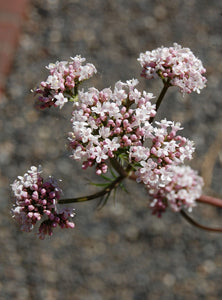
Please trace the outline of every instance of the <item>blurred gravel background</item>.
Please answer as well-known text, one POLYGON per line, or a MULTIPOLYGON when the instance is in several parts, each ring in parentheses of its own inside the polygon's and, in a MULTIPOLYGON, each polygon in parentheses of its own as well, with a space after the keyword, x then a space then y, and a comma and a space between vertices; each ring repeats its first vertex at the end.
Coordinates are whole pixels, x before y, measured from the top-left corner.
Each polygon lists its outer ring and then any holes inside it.
MULTIPOLYGON (((33 164, 43 166, 45 176, 52 175, 63 180, 61 184, 64 191, 64 197, 85 195, 95 190, 88 182, 98 180, 93 171, 83 172, 79 164, 69 159, 69 152, 66 147, 67 132, 72 128, 69 123, 71 106, 67 105, 61 111, 54 109, 39 112, 35 110, 33 96, 29 91, 48 75, 44 65, 57 60, 66 60, 78 53, 97 66, 98 74, 85 85, 99 88, 112 87, 117 80, 123 80, 139 77, 140 67, 137 61, 140 52, 153 49, 162 45, 170 46, 175 42, 190 48, 202 61, 207 70, 208 86, 198 95, 192 94, 183 98, 176 88, 171 88, 158 116, 183 122, 184 129, 183 134, 195 141, 197 150, 192 166, 200 171, 206 182, 205 192, 214 195, 222 195, 222 98, 222 1, 214 0, 188 0, 184 1, 168 0, 161 1, 137 0, 107 0, 64 0, 31 0, 28 18, 24 26, 19 47, 17 51, 12 71, 9 77, 7 87, 7 96, 1 101, 0 140, 0 188, 0 299, 69 300, 197 300, 201 299, 216 300, 222 298, 222 235, 201 231, 191 226, 179 215, 168 211, 161 220, 151 215, 146 194, 142 187, 131 182, 125 182, 130 193, 118 192, 115 203, 112 198, 102 210, 96 210, 96 202, 73 205, 77 213, 75 218, 76 226, 75 230, 56 230, 52 238, 40 242, 33 233, 28 234, 20 232, 18 227, 11 218, 9 212, 12 202, 9 185, 18 175, 22 175, 33 164)), ((221 210, 202 205, 193 211, 193 217, 209 226, 222 226, 221 218, 222 214, 221 210)), ((160 82, 141 79, 141 87, 157 95, 161 87, 160 82)))

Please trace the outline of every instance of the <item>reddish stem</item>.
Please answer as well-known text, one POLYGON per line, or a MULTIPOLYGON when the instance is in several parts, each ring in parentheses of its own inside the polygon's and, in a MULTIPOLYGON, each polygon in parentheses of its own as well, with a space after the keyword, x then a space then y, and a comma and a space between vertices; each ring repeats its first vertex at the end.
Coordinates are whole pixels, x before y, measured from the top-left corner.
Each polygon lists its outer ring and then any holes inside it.
POLYGON ((222 232, 222 228, 213 228, 205 226, 197 222, 193 219, 186 213, 182 210, 181 209, 180 213, 188 222, 194 226, 207 231, 216 232, 222 232))
POLYGON ((195 200, 198 202, 204 203, 207 204, 218 207, 222 207, 222 199, 217 198, 210 196, 205 195, 201 195, 201 197, 195 200))

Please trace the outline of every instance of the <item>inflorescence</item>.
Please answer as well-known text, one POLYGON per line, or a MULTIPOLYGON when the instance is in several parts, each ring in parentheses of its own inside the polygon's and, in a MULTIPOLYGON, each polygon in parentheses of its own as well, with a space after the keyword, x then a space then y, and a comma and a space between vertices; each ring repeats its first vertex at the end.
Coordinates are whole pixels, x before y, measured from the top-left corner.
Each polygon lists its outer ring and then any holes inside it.
MULTIPOLYGON (((82 64, 86 60, 80 56, 75 56, 71 62, 63 61, 50 64, 47 68, 50 73, 46 81, 42 81, 40 87, 34 91, 38 96, 39 105, 42 109, 53 106, 61 108, 68 101, 73 102, 72 122, 72 130, 69 134, 69 144, 72 151, 71 158, 77 161, 81 161, 83 170, 95 165, 96 174, 100 175, 107 172, 110 160, 115 160, 123 170, 129 169, 134 173, 137 182, 144 184, 152 201, 150 205, 153 213, 159 216, 169 207, 174 211, 180 211, 183 207, 191 211, 196 204, 195 200, 202 194, 203 180, 197 173, 188 166, 183 165, 185 160, 190 160, 194 151, 194 143, 177 133, 182 130, 181 124, 164 119, 158 122, 154 121, 159 105, 152 103, 155 98, 153 94, 145 91, 140 92, 137 88, 138 80, 134 79, 123 82, 119 81, 115 84, 114 89, 106 88, 100 91, 93 87, 86 91, 78 89, 81 82, 91 77, 97 72, 93 64, 82 64)), ((68 220, 74 215, 71 209, 58 209, 57 205, 61 192, 55 180, 50 178, 45 182, 41 176, 39 168, 33 167, 22 177, 20 176, 11 186, 17 202, 12 210, 13 217, 19 222, 23 231, 31 231, 36 223, 41 220, 38 234, 41 239, 52 234, 52 229, 58 226, 62 228, 74 228, 74 223, 68 220)), ((142 67, 142 76, 148 79, 160 77, 164 84, 164 91, 161 95, 162 98, 169 86, 178 86, 183 94, 194 92, 199 93, 201 89, 205 87, 206 79, 203 75, 206 71, 203 67, 201 61, 194 56, 190 49, 182 47, 175 43, 173 47, 168 48, 163 47, 140 54, 139 61, 142 67)), ((162 100, 159 95, 157 102, 162 100)))
POLYGON ((75 95, 79 84, 83 81, 88 79, 94 75, 97 71, 94 65, 89 63, 82 65, 86 58, 82 58, 79 54, 73 58, 71 56, 72 62, 63 61, 59 62, 58 60, 55 64, 51 63, 46 67, 50 73, 46 81, 42 81, 39 88, 35 89, 35 93, 39 95, 38 99, 39 101, 39 107, 42 109, 53 106, 58 107, 61 109, 68 100, 72 99, 75 95))
POLYGON ((194 92, 200 93, 200 90, 204 88, 207 80, 203 75, 206 71, 201 62, 198 58, 197 59, 189 48, 183 48, 175 42, 173 47, 161 47, 151 51, 146 51, 145 53, 141 53, 138 60, 142 67, 142 71, 141 76, 142 76, 148 79, 155 78, 159 76, 164 81, 170 78, 170 85, 178 86, 183 94, 188 93, 194 92))
POLYGON ((51 177, 46 181, 42 179, 40 168, 33 166, 22 176, 18 176, 18 178, 11 186, 16 199, 16 203, 12 210, 12 214, 15 219, 21 226, 22 231, 30 232, 38 221, 42 221, 39 228, 38 234, 40 239, 44 239, 46 235, 52 236, 52 229, 58 226, 62 228, 74 228, 74 223, 68 220, 69 218, 74 216, 73 209, 67 208, 58 209, 57 202, 61 194, 61 190, 58 186, 56 181, 51 177))

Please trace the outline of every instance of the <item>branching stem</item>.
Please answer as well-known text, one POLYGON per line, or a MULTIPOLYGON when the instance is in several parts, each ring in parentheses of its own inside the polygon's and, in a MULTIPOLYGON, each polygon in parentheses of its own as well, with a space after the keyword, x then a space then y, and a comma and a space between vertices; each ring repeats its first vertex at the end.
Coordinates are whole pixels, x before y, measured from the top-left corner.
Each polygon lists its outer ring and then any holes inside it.
MULTIPOLYGON (((133 180, 136 180, 136 177, 130 164, 125 168, 115 159, 111 157, 110 162, 112 166, 116 171, 119 175, 118 177, 102 190, 88 196, 58 200, 58 204, 65 204, 70 203, 83 202, 91 200, 102 197, 109 194, 112 190, 116 189, 125 178, 128 177, 133 180)), ((190 224, 201 229, 213 232, 222 232, 222 228, 210 228, 206 226, 200 224, 191 218, 188 214, 181 210, 180 213, 190 224)), ((222 207, 222 200, 211 196, 201 195, 200 199, 196 199, 196 201, 218 207, 222 207)), ((164 85, 156 102, 156 112, 157 112, 167 91, 170 86, 170 77, 168 80, 164 81, 164 85)), ((149 122, 152 123, 154 120, 155 116, 150 118, 149 122)), ((77 86, 75 90, 75 96, 77 93, 77 86)))
POLYGON ((120 175, 119 177, 118 177, 107 186, 107 187, 100 191, 96 193, 92 194, 88 196, 74 198, 66 199, 62 199, 58 200, 58 203, 61 204, 74 203, 79 202, 83 202, 91 200, 102 197, 107 194, 111 192, 111 191, 119 186, 119 185, 123 180, 123 179, 127 177, 127 176, 120 175))

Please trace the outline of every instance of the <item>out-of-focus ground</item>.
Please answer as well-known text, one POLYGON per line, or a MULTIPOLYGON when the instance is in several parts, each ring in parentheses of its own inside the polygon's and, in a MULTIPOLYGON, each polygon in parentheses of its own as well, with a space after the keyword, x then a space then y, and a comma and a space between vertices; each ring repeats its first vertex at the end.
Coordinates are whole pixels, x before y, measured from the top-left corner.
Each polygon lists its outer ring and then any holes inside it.
MULTIPOLYGON (((182 122, 184 135, 195 141, 196 153, 191 165, 198 170, 205 180, 205 193, 222 196, 222 9, 222 2, 217 0, 158 1, 132 0, 113 1, 94 0, 90 1, 70 0, 63 1, 53 0, 31 0, 27 19, 25 23, 10 75, 7 82, 6 93, 0 104, 1 119, 0 152, 0 299, 43 300, 59 299, 76 300, 178 300, 193 299, 220 300, 222 292, 222 235, 198 230, 187 223, 180 215, 169 211, 160 219, 151 215, 146 193, 140 185, 127 181, 128 195, 122 191, 101 210, 96 210, 96 202, 71 205, 76 208, 75 230, 55 230, 53 237, 42 241, 37 239, 33 233, 22 233, 10 216, 10 208, 13 200, 10 193, 10 185, 18 175, 22 175, 32 165, 42 164, 45 176, 52 175, 63 180, 61 184, 64 191, 64 197, 81 196, 96 190, 86 183, 98 180, 93 170, 82 171, 80 164, 70 160, 67 146, 67 134, 71 129, 70 121, 71 106, 67 105, 61 111, 54 109, 42 111, 35 111, 33 94, 29 91, 47 77, 46 65, 57 60, 66 60, 78 53, 97 66, 98 74, 85 85, 99 88, 112 87, 117 80, 125 80, 139 77, 140 67, 137 61, 140 52, 153 49, 162 45, 170 46, 175 42, 190 48, 202 61, 207 70, 208 85, 199 95, 192 94, 183 98, 176 88, 171 88, 160 110, 159 117, 182 122)), ((197 220, 209 226, 221 226, 221 210, 199 204, 192 214, 197 220)), ((161 86, 159 81, 147 81, 141 78, 140 87, 158 95, 161 86)))

